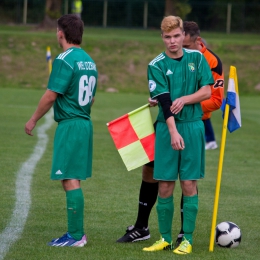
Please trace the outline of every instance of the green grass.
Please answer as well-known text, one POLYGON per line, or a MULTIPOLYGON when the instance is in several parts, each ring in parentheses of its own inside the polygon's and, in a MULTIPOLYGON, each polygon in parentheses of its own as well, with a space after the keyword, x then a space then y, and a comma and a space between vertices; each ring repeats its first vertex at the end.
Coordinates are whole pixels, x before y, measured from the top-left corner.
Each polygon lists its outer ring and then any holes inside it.
MULTIPOLYGON (((147 81, 146 76, 147 64, 155 57, 165 49, 161 39, 159 30, 134 30, 86 27, 82 46, 93 58, 97 64, 99 74, 98 87, 100 91, 105 91, 111 87, 122 93, 147 93, 147 81)), ((1 58, 0 63, 1 68, 0 75, 1 87, 7 88, 24 88, 45 89, 48 81, 48 72, 45 58, 47 45, 51 47, 52 55, 53 58, 62 51, 59 47, 56 40, 55 30, 43 31, 31 26, 6 26, 0 25, 0 54, 1 58)), ((259 95, 260 91, 254 88, 260 83, 258 75, 260 67, 259 55, 260 37, 256 34, 231 34, 202 32, 202 36, 206 39, 208 46, 222 59, 227 86, 230 65, 236 66, 239 80, 239 88, 241 94, 259 95)))
MULTIPOLYGON (((142 248, 154 242, 159 236, 156 209, 152 210, 149 226, 152 236, 151 240, 130 244, 118 244, 114 242, 124 233, 126 226, 134 223, 137 211, 138 195, 141 178, 141 168, 127 172, 107 130, 106 123, 146 103, 148 94, 105 93, 98 91, 92 113, 94 129, 94 143, 93 178, 81 183, 85 196, 85 229, 89 238, 87 246, 83 248, 53 248, 45 245, 50 239, 63 234, 66 230, 66 214, 65 195, 59 182, 51 181, 49 175, 51 165, 52 147, 55 125, 48 131, 49 141, 46 151, 35 169, 31 186, 32 203, 26 224, 21 238, 13 244, 4 260, 53 259, 96 259, 101 260, 172 259, 243 260, 258 259, 260 253, 259 244, 260 238, 258 226, 260 212, 259 203, 260 192, 259 187, 260 177, 258 173, 260 164, 259 132, 260 122, 258 112, 260 108, 258 97, 241 96, 242 128, 227 136, 217 223, 224 221, 232 221, 238 224, 242 231, 242 243, 236 249, 225 249, 214 246, 214 252, 209 252, 209 241, 219 155, 219 149, 206 152, 206 178, 199 182, 199 211, 194 238, 194 252, 189 256, 177 256, 170 252, 158 252, 152 253, 142 252, 142 248)), ((15 201, 15 185, 17 173, 23 162, 27 160, 33 151, 38 138, 27 136, 24 132, 24 125, 35 109, 44 90, 0 88, 0 156, 1 160, 0 183, 1 196, 0 205, 1 210, 0 227, 0 233, 4 230, 10 219, 15 201)), ((179 209, 180 189, 178 184, 175 193, 176 210, 173 225, 173 238, 177 235, 180 225, 179 209)), ((221 112, 217 111, 213 115, 212 119, 217 140, 220 144, 222 124, 221 112)), ((152 110, 153 118, 156 113, 156 107, 152 110)), ((38 125, 42 124, 44 120, 40 120, 38 125)))
MULTIPOLYGON (((248 34, 221 34, 202 32, 202 36, 207 40, 209 47, 219 55, 223 62, 227 86, 229 66, 233 65, 237 67, 239 86, 241 96, 242 128, 227 136, 217 223, 227 220, 237 223, 242 231, 242 244, 237 248, 232 250, 215 247, 213 253, 208 252, 215 187, 219 156, 219 149, 207 152, 206 161, 206 178, 199 183, 200 207, 194 239, 194 253, 190 256, 173 256, 171 252, 144 253, 141 249, 155 241, 159 236, 155 209, 153 209, 150 220, 151 239, 145 242, 123 245, 115 243, 116 239, 123 235, 126 226, 134 223, 136 217, 138 197, 141 178, 141 168, 128 173, 107 131, 106 123, 146 103, 148 95, 146 77, 147 63, 164 49, 157 30, 135 30, 92 28, 86 27, 82 46, 96 61, 99 72, 98 92, 92 115, 94 127, 94 146, 93 177, 82 184, 85 197, 85 228, 89 238, 89 244, 83 249, 67 248, 51 248, 45 245, 52 238, 63 234, 66 230, 66 216, 65 195, 59 182, 50 181, 49 174, 52 157, 52 141, 55 130, 55 126, 48 130, 49 142, 43 157, 37 165, 33 177, 31 188, 32 203, 22 238, 13 244, 5 258, 10 260, 37 259, 159 259, 180 258, 229 260, 238 259, 258 259, 260 252, 258 246, 260 238, 257 228, 260 214, 258 198, 260 194, 258 187, 259 179, 259 125, 259 91, 254 89, 259 82, 258 72, 260 67, 259 57, 260 35, 248 34), (120 93, 104 93, 109 88, 116 88, 120 93)), ((1 169, 0 174, 1 206, 0 233, 9 222, 15 202, 15 186, 17 173, 22 164, 29 158, 37 142, 37 136, 30 137, 24 134, 24 125, 35 109, 39 100, 47 85, 48 72, 45 58, 46 46, 51 46, 53 58, 61 51, 56 42, 55 31, 41 31, 29 26, 1 26, 0 25, 0 108, 0 147, 1 169)), ((220 144, 222 126, 221 111, 216 111, 212 118, 217 139, 220 144)), ((173 226, 173 236, 176 236, 180 226, 179 211, 177 206, 173 226)), ((175 194, 176 205, 180 204, 180 189, 178 184, 175 194)), ((152 109, 154 118, 157 110, 152 109)))

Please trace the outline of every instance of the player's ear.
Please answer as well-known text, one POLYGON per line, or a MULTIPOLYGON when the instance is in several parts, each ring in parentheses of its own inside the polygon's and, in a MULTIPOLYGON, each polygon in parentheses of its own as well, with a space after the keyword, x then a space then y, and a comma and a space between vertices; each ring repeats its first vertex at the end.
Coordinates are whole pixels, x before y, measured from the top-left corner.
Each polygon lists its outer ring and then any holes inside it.
POLYGON ((199 35, 196 39, 196 43, 199 44, 202 42, 202 39, 199 35))
POLYGON ((57 28, 57 35, 59 38, 63 35, 64 35, 63 31, 58 27, 57 28))

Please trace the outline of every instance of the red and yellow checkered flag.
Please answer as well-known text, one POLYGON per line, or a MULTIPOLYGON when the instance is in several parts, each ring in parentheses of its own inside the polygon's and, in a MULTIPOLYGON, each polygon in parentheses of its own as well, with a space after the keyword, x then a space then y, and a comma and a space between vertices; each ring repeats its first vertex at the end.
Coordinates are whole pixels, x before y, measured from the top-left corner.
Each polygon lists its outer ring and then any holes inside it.
POLYGON ((154 160, 154 148, 155 134, 149 107, 149 103, 143 106, 108 123, 107 122, 108 129, 116 147, 128 171, 132 170, 141 166, 149 162, 154 160))

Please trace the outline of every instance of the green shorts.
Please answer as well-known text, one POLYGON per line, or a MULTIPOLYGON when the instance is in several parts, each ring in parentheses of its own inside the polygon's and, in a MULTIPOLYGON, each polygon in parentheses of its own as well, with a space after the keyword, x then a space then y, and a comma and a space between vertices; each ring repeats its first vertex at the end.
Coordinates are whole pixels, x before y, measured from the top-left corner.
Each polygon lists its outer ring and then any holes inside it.
POLYGON ((182 180, 196 180, 200 179, 204 177, 205 165, 205 133, 204 126, 202 121, 193 121, 195 122, 176 123, 177 130, 184 140, 185 147, 184 150, 174 150, 171 145, 171 140, 167 124, 162 122, 158 122, 156 128, 155 154, 154 173, 154 179, 159 180, 171 181, 175 181, 179 179, 182 180))
POLYGON ((93 134, 92 121, 83 119, 78 118, 74 119, 70 119, 59 122, 55 135, 54 140, 53 162, 52 163, 51 179, 54 180, 75 179, 80 180, 84 180, 92 176, 92 161, 93 139, 93 134))

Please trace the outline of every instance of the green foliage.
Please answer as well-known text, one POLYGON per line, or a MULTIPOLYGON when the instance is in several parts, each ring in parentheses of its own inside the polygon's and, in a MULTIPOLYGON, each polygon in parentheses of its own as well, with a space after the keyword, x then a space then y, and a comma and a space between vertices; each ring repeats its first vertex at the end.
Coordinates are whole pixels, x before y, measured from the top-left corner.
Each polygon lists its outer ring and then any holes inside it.
POLYGON ((58 19, 61 15, 61 11, 55 10, 46 10, 45 13, 52 19, 58 19))
POLYGON ((184 20, 186 20, 186 16, 192 11, 192 8, 190 4, 188 4, 188 0, 184 0, 186 1, 181 1, 176 3, 176 14, 182 18, 184 20))
MULTIPOLYGON (((260 152, 259 141, 259 135, 260 119, 258 115, 260 108, 258 97, 241 97, 242 128, 231 134, 227 134, 218 212, 217 223, 224 221, 232 221, 239 225, 242 231, 242 243, 236 249, 226 249, 214 246, 214 252, 209 252, 209 241, 219 155, 219 149, 206 152, 206 175, 204 180, 199 181, 199 211, 194 238, 193 254, 189 256, 176 256, 167 251, 151 253, 143 252, 142 248, 150 245, 159 238, 156 209, 152 210, 149 225, 152 236, 150 240, 128 244, 118 244, 114 242, 124 234, 126 226, 133 224, 136 218, 138 202, 138 195, 141 178, 141 168, 127 172, 107 130, 106 123, 145 104, 147 100, 147 94, 141 94, 103 93, 98 91, 92 113, 92 117, 94 128, 94 144, 93 177, 81 183, 85 197, 85 228, 89 241, 85 248, 53 248, 46 245, 51 239, 61 235, 66 231, 66 214, 65 195, 59 182, 51 181, 49 177, 52 157, 52 142, 55 130, 55 125, 48 131, 49 141, 44 155, 37 165, 33 175, 30 191, 32 202, 26 223, 21 238, 11 245, 9 251, 4 259, 8 260, 49 259, 59 259, 63 260, 76 259, 120 260, 165 259, 226 260, 241 259, 252 260, 259 259, 260 249, 257 245, 259 234, 257 227, 260 212, 259 203, 260 192, 259 188, 260 176, 256 171, 260 167, 259 156, 260 152)), ((1 196, 0 205, 1 209, 0 232, 8 225, 17 195, 15 191, 17 173, 21 166, 32 154, 38 137, 31 137, 24 134, 24 125, 34 111, 44 90, 38 90, 15 88, 0 88, 0 156, 1 160, 0 183, 1 196)), ((178 183, 175 192, 175 212, 173 224, 173 237, 175 238, 180 227, 180 213, 179 206, 181 191, 178 183)), ((218 144, 220 144, 222 124, 221 111, 216 111, 213 115, 212 120, 218 144)), ((157 108, 152 108, 152 115, 156 114, 157 108)), ((42 118, 38 123, 37 127, 44 123, 42 118)))

